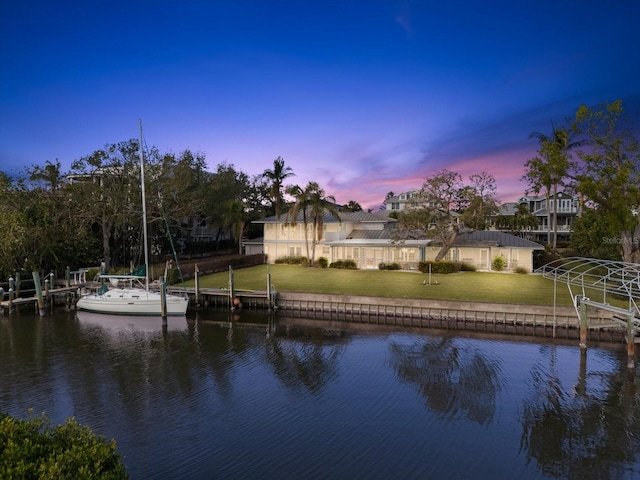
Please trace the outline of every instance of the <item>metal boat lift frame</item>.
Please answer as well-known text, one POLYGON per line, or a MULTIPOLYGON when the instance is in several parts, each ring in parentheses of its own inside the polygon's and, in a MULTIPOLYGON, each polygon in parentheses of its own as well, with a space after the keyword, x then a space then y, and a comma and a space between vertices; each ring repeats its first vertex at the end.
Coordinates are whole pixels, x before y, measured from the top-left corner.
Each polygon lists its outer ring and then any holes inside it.
POLYGON ((640 343, 640 338, 635 334, 640 333, 640 264, 581 257, 570 257, 553 261, 535 270, 547 278, 566 284, 571 295, 576 312, 580 320, 580 346, 586 349, 587 311, 587 306, 605 310, 613 313, 612 317, 614 322, 610 325, 600 325, 599 328, 610 326, 627 327, 628 363, 629 368, 634 368, 635 343, 640 343), (614 296, 623 300, 628 299, 628 309, 612 305, 607 301, 614 296), (592 300, 589 296, 597 296, 599 300, 592 300))

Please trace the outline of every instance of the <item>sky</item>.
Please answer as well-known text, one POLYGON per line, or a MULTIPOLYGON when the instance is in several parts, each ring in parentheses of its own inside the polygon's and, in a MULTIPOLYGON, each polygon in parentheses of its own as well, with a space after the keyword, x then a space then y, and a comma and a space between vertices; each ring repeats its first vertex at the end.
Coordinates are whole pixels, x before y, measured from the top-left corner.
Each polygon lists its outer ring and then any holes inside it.
POLYGON ((592 106, 620 98, 635 125, 640 124, 640 0, 538 0, 534 1, 462 0, 325 0, 321 1, 217 0, 34 0, 22 1, 0 0, 0 171, 18 176, 27 167, 60 161, 65 172, 73 161, 111 144, 139 137, 138 122, 142 120, 145 142, 164 152, 180 153, 188 149, 205 155, 210 172, 223 162, 253 176, 273 167, 273 160, 281 156, 296 175, 286 181, 303 186, 314 180, 340 204, 353 199, 365 208, 378 209, 388 192, 399 193, 421 187, 425 178, 445 168, 467 176, 485 171, 495 176, 500 201, 514 201, 528 189, 522 178, 526 161, 536 155, 538 145, 531 132, 551 133, 552 123, 561 124, 582 104, 592 106))

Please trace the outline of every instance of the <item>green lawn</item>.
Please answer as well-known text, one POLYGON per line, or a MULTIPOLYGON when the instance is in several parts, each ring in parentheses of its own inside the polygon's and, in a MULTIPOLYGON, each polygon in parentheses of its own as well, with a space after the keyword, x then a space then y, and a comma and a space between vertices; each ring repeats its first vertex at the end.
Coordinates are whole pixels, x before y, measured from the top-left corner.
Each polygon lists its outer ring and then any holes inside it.
MULTIPOLYGON (((398 271, 321 269, 289 265, 263 265, 249 268, 234 270, 235 289, 266 290, 267 272, 271 273, 271 282, 277 291, 373 296, 403 298, 414 298, 492 302, 520 304, 543 304, 552 305, 554 296, 554 282, 537 274, 523 274, 476 272, 464 272, 444 275, 440 274, 431 276, 432 285, 428 285, 428 274, 398 271)), ((223 288, 228 286, 229 272, 224 272, 200 277, 201 288, 223 288)), ((571 298, 565 284, 557 283, 557 305, 571 305, 571 298)), ((185 285, 195 286, 192 279, 185 285)))

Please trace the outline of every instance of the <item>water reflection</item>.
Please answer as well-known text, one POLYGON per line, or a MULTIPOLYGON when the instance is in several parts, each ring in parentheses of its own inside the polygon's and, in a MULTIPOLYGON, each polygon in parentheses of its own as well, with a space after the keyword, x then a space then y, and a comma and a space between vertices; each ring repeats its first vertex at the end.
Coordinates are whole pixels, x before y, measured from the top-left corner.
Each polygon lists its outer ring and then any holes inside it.
POLYGON ((46 412, 57 423, 72 415, 101 434, 116 439, 133 478, 290 478, 368 477, 387 478, 402 474, 403 478, 634 478, 640 474, 640 399, 637 373, 627 371, 625 350, 593 348, 585 355, 572 343, 505 340, 467 334, 467 338, 443 332, 280 317, 243 312, 200 312, 187 320, 169 317, 165 329, 160 319, 150 319, 147 325, 125 319, 62 315, 42 319, 30 316, 0 317, 0 409, 23 418, 28 408, 46 412))
POLYGON ((640 398, 637 393, 638 376, 624 367, 624 362, 618 361, 614 370, 587 368, 587 352, 579 355, 579 365, 575 365, 576 376, 573 388, 566 388, 559 374, 556 347, 548 347, 550 364, 537 364, 531 374, 533 387, 528 398, 524 399, 521 445, 527 456, 527 460, 535 462, 540 471, 555 478, 583 479, 594 478, 624 478, 631 472, 631 465, 637 464, 640 451, 640 398))
POLYGON ((393 365, 400 379, 414 385, 424 398, 427 406, 435 412, 451 420, 462 414, 471 421, 480 424, 490 423, 494 417, 497 394, 500 389, 499 377, 500 373, 500 361, 486 358, 486 353, 480 349, 463 344, 451 337, 428 337, 423 340, 410 344, 402 344, 395 342, 390 345, 393 365))

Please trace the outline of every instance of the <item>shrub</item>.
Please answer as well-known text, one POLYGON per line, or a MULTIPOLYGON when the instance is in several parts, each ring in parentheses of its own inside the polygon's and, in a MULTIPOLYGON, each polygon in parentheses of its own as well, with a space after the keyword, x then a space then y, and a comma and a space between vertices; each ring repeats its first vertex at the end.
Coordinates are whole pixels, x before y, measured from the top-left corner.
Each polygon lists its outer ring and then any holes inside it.
POLYGON ((527 274, 529 273, 527 269, 523 267, 518 267, 515 269, 515 273, 522 274, 527 274))
POLYGON ((328 266, 328 259, 324 257, 320 257, 319 259, 318 257, 317 264, 322 268, 327 268, 328 266))
POLYGON ((470 263, 464 262, 463 261, 460 265, 460 270, 462 271, 466 271, 473 272, 477 271, 477 269, 476 265, 470 263))
POLYGON ((401 266, 397 263, 386 264, 384 263, 380 263, 379 265, 379 269, 382 270, 400 270, 401 268, 401 266))
POLYGON ((3 478, 18 478, 111 479, 116 480, 129 478, 119 453, 113 440, 105 441, 104 437, 96 435, 86 426, 81 425, 72 418, 67 420, 65 424, 53 427, 45 415, 24 421, 0 413, 0 445, 3 445, 1 470, 3 478))
POLYGON ((418 270, 423 273, 429 273, 429 266, 431 266, 431 273, 443 274, 447 274, 457 272, 461 270, 461 263, 444 260, 436 262, 432 261, 422 261, 418 263, 418 270))
POLYGON ((335 262, 332 262, 329 266, 330 268, 345 269, 357 269, 357 265, 355 261, 353 260, 339 260, 335 262))
POLYGON ((284 256, 286 257, 281 257, 275 260, 276 265, 277 264, 288 264, 303 265, 307 265, 308 263, 307 258, 303 256, 284 256))
POLYGON ((504 256, 500 255, 500 256, 495 257, 492 262, 492 269, 495 271, 502 271, 505 269, 506 265, 506 260, 504 256))

